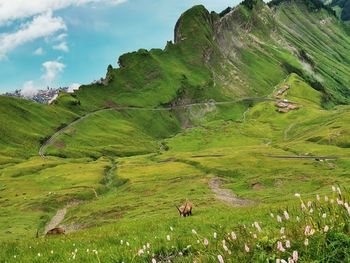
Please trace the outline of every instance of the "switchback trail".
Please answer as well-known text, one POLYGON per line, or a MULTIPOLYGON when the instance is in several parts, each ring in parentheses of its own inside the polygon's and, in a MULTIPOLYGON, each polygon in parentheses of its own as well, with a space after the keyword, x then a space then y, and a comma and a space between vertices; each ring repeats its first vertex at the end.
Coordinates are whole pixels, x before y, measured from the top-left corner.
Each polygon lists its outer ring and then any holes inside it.
POLYGON ((219 102, 213 101, 204 102, 200 103, 194 103, 181 105, 177 105, 164 107, 153 108, 149 107, 142 107, 122 106, 118 106, 109 108, 105 108, 90 112, 84 115, 65 126, 59 130, 43 143, 40 148, 38 153, 41 158, 45 159, 45 150, 50 144, 54 142, 56 138, 62 134, 68 129, 73 126, 79 123, 90 116, 94 115, 101 112, 113 110, 126 110, 149 111, 167 111, 179 109, 184 109, 189 108, 194 106, 209 105, 226 105, 246 101, 262 102, 267 101, 273 101, 275 102, 280 100, 269 98, 243 98, 235 100, 219 102))

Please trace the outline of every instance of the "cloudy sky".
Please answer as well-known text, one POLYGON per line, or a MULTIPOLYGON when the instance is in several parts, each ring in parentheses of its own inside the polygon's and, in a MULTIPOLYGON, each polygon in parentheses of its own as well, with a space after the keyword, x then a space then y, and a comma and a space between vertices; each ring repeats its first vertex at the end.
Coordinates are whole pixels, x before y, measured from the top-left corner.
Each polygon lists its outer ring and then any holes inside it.
POLYGON ((108 64, 116 65, 117 59, 121 54, 141 48, 163 48, 167 40, 173 40, 173 28, 178 18, 183 11, 196 4, 203 4, 210 10, 221 11, 227 7, 236 5, 240 0, 29 0, 0 0, 0 93, 24 88, 28 92, 48 86, 56 87, 61 86, 74 86, 91 82, 104 76, 108 64))

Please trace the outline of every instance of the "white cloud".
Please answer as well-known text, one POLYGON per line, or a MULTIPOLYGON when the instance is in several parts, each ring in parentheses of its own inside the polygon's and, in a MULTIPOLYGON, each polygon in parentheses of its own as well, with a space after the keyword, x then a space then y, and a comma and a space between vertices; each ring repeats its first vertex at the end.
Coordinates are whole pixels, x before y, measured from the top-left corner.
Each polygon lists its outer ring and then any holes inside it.
POLYGON ((63 33, 59 35, 55 38, 55 40, 60 41, 64 41, 68 35, 65 33, 63 33))
POLYGON ((53 49, 62 51, 66 52, 69 52, 69 48, 67 44, 67 42, 61 42, 60 44, 56 45, 53 46, 53 49))
POLYGON ((48 83, 53 81, 57 76, 60 73, 64 71, 65 65, 64 64, 57 61, 47 61, 42 64, 42 65, 45 71, 45 75, 44 73, 41 78, 48 83))
MULTIPOLYGON (((0 34, 0 60, 5 58, 8 53, 13 50, 19 46, 43 37, 51 35, 56 32, 67 29, 65 24, 61 17, 53 17, 51 11, 48 11, 47 13, 34 17, 32 21, 22 24, 21 25, 19 30, 12 33, 8 33, 0 34)), ((0 3, 0 11, 2 9, 1 2, 0 3)))
POLYGON ((33 81, 28 81, 23 84, 23 87, 21 91, 21 95, 27 98, 32 98, 38 93, 38 89, 35 87, 33 81))
POLYGON ((45 52, 45 50, 41 47, 40 47, 34 51, 33 54, 39 56, 43 55, 45 52))
POLYGON ((128 0, 0 0, 0 25, 10 21, 13 21, 18 19, 27 18, 35 15, 40 14, 49 10, 57 10, 69 7, 70 6, 78 6, 91 3, 95 3, 116 4, 120 4, 128 0))
POLYGON ((75 83, 74 83, 70 85, 68 89, 68 92, 72 93, 73 92, 76 90, 78 90, 80 88, 81 84, 75 83))

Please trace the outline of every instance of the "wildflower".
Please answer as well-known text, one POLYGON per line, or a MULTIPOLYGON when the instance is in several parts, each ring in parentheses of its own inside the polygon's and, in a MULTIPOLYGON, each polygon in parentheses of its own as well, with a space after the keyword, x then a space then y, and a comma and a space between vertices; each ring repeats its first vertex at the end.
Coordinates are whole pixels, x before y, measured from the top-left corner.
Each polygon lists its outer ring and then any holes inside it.
POLYGON ((317 201, 320 201, 320 197, 317 193, 316 197, 317 201))
POLYGON ((167 241, 170 241, 171 240, 170 235, 167 235, 166 237, 167 241))
POLYGON ((192 233, 196 235, 197 235, 197 234, 196 230, 192 229, 192 233))
POLYGON ((302 196, 298 193, 295 193, 295 197, 300 198, 302 196))
POLYGON ((350 217, 350 208, 347 209, 349 215, 350 217))
POLYGON ((294 260, 292 258, 288 258, 288 263, 294 263, 294 260))
POLYGON ((311 227, 307 225, 305 228, 304 234, 306 235, 310 235, 311 229, 311 227))
POLYGON ((217 233, 215 231, 213 234, 214 239, 218 238, 217 237, 217 233))
POLYGON ((290 248, 291 246, 291 244, 289 240, 286 240, 286 245, 285 243, 286 248, 290 248))
POLYGON ((301 209, 304 210, 306 209, 306 207, 304 203, 301 204, 301 209))
POLYGON ((311 208, 310 210, 309 210, 310 215, 311 214, 315 211, 311 208))
POLYGON ((126 242, 126 245, 129 246, 130 246, 129 242, 126 242))
POLYGON ((178 256, 183 256, 183 253, 181 252, 177 253, 180 255, 178 256))
POLYGON ((276 259, 276 263, 280 263, 282 261, 280 259, 276 259))
POLYGON ((258 222, 255 222, 254 225, 259 232, 263 231, 262 230, 258 222))
POLYGON ((18 256, 15 255, 12 257, 16 258, 18 256))
POLYGON ((322 218, 326 219, 325 218, 327 217, 326 213, 323 213, 322 218))
POLYGON ((284 215, 286 220, 289 220, 289 215, 287 211, 284 211, 284 215))
POLYGON ((195 241, 198 243, 196 244, 200 244, 200 240, 195 241))
POLYGON ((122 240, 120 240, 120 244, 123 245, 124 241, 122 240))
POLYGON ((245 245, 245 250, 247 253, 251 250, 250 249, 246 243, 245 245))
POLYGON ((339 205, 343 205, 343 201, 337 198, 337 204, 339 205))
POLYGON ((53 254, 53 250, 51 250, 50 253, 53 254))
POLYGON ((150 247, 150 243, 147 243, 146 246, 149 250, 150 247))
POLYGON ((281 263, 286 263, 288 262, 283 259, 281 259, 281 263))
POLYGON ((336 190, 335 186, 332 186, 332 191, 335 192, 336 192, 336 190))
POLYGON ((340 189, 341 188, 337 187, 337 191, 340 196, 342 194, 340 189))
POLYGON ((231 236, 232 240, 236 240, 237 238, 236 234, 234 233, 236 232, 231 232, 231 236))
POLYGON ((156 259, 154 258, 153 257, 151 262, 153 263, 156 263, 156 259))
POLYGON ((281 223, 282 221, 282 219, 278 214, 277 218, 277 222, 281 223))
POLYGON ((327 224, 324 228, 324 232, 326 233, 327 231, 328 233, 329 227, 327 224))
POLYGON ((139 249, 138 252, 138 256, 142 256, 140 255, 144 254, 144 250, 143 249, 139 249))
POLYGON ((257 239, 257 235, 255 234, 253 234, 253 238, 256 239, 257 239))
POLYGON ((172 226, 170 226, 170 230, 173 231, 174 230, 172 226))
POLYGON ((310 245, 309 244, 309 240, 307 239, 305 239, 304 244, 306 246, 310 245))
POLYGON ((328 202, 329 199, 328 196, 325 196, 324 198, 325 202, 328 202))
POLYGON ((280 230, 280 234, 283 235, 285 234, 285 227, 282 227, 280 230))
POLYGON ((144 244, 143 246, 143 250, 146 250, 146 246, 144 244))
POLYGON ((207 245, 208 247, 209 243, 208 239, 204 239, 204 242, 203 242, 206 247, 207 245))
POLYGON ((282 242, 278 241, 277 244, 277 249, 282 252, 285 252, 285 248, 284 250, 282 242))
POLYGON ((39 256, 37 257, 41 257, 41 253, 36 254, 39 256))
POLYGON ((224 263, 224 260, 222 256, 220 255, 217 256, 219 262, 222 263, 224 263))
POLYGON ((293 259, 296 263, 298 260, 299 255, 298 257, 298 251, 293 251, 293 259))
POLYGON ((223 248, 227 253, 229 251, 228 247, 224 244, 223 243, 223 248))
POLYGON ((347 209, 349 209, 349 205, 346 201, 344 204, 344 207, 347 209))
POLYGON ((307 206, 310 208, 312 206, 312 202, 310 201, 308 201, 307 206))
POLYGON ((274 218, 274 214, 272 213, 270 213, 271 218, 274 218))

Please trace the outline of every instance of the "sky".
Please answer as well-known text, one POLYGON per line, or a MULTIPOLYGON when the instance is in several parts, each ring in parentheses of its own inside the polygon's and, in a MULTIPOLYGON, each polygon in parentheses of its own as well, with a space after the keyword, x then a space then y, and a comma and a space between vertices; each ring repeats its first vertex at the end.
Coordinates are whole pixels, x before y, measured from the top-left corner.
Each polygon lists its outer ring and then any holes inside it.
POLYGON ((110 63, 116 68, 118 57, 124 53, 140 49, 163 48, 168 40, 173 40, 173 32, 176 21, 184 11, 196 4, 203 4, 208 10, 220 12, 229 6, 233 7, 238 4, 241 0, 29 0, 0 0, 0 93, 21 89, 28 94, 47 87, 77 87, 81 84, 88 84, 105 76, 107 67, 110 63))

